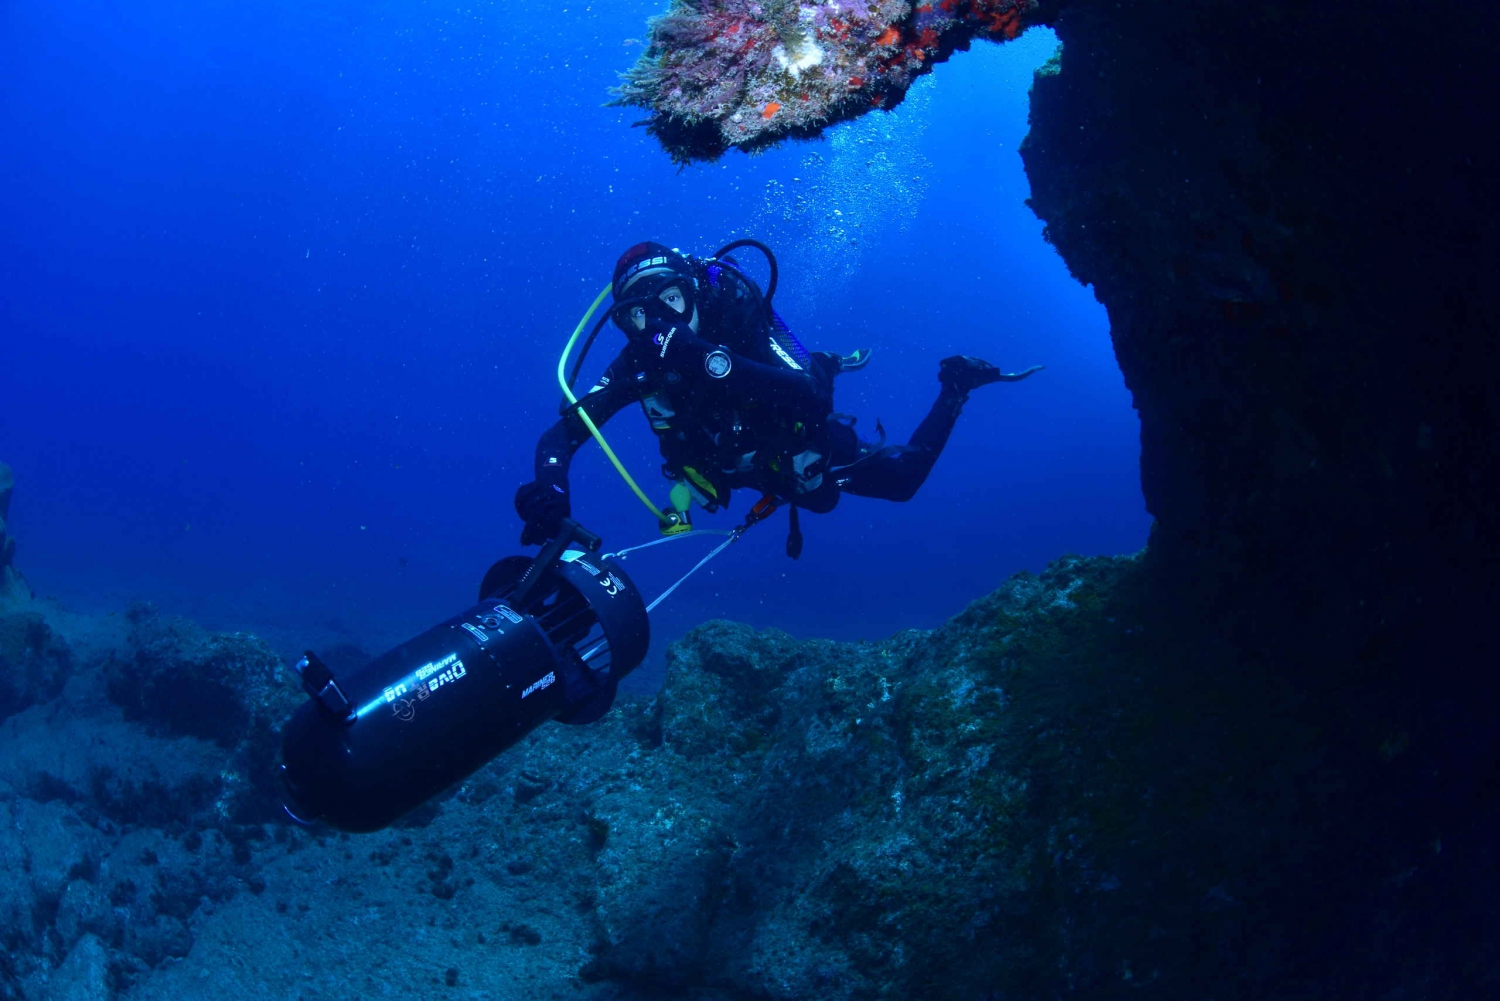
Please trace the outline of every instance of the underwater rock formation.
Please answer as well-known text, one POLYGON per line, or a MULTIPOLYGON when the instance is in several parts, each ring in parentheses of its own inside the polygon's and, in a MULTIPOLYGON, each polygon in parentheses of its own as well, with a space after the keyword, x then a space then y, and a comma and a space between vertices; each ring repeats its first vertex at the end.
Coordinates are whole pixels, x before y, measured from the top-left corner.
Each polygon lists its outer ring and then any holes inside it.
MULTIPOLYGON (((1270 983, 1300 930, 1280 911, 1302 886, 1279 875, 1284 857, 1358 845, 1370 811, 1346 810, 1351 773, 1316 753, 1325 708, 1291 686, 1274 686, 1207 632, 1169 618, 1140 559, 1067 559, 1037 577, 1022 573, 943 627, 860 644, 805 640, 725 622, 706 623, 670 649, 667 685, 655 700, 628 700, 590 727, 547 727, 392 829, 357 838, 246 815, 243 744, 268 706, 255 644, 243 637, 213 637, 142 614, 113 656, 77 665, 62 695, 0 723, 0 857, 29 875, 0 889, 0 935, 9 947, 0 982, 29 997, 92 977, 103 951, 113 993, 139 999, 346 995, 350 988, 425 997, 457 986, 504 999, 564 994, 589 999, 674 996, 958 1001, 1050 995, 1064 979, 1085 997, 1130 977, 1144 996, 1181 997, 1187 985, 1233 979, 1270 983), (136 693, 156 679, 230 674, 215 709, 239 724, 187 734, 171 712, 149 715, 120 693, 123 660, 136 693), (1337 808, 1308 814, 1306 799, 1337 808)), ((1333 901, 1304 920, 1326 920, 1333 901)))
POLYGON ((1490 904, 1500 887, 1490 835, 1500 817, 1495 781, 1500 743, 1491 712, 1500 694, 1495 636, 1487 624, 1500 600, 1491 566, 1500 536, 1500 345, 1500 300, 1484 277, 1500 266, 1500 145, 1473 124, 1496 116, 1500 73, 1489 55, 1500 36, 1494 7, 1454 6, 1426 33, 1396 31, 1406 9, 1395 4, 1077 3, 1062 5, 1052 22, 1063 44, 1060 58, 1037 77, 1023 157, 1048 238, 1109 311, 1116 353, 1142 421, 1142 487, 1156 522, 1147 556, 1174 620, 1211 622, 1236 663, 1256 666, 1267 688, 1299 692, 1305 711, 1322 716, 1319 738, 1304 749, 1327 776, 1302 812, 1308 823, 1330 809, 1364 819, 1294 852, 1274 880, 1319 871, 1317 891, 1288 889, 1268 917, 1288 930, 1260 996, 1314 983, 1328 996, 1472 996, 1493 991, 1497 921, 1490 904))
POLYGON ((648 47, 617 88, 615 104, 640 107, 652 112, 644 124, 678 163, 715 159, 731 148, 754 151, 787 138, 812 136, 828 125, 900 103, 914 80, 977 38, 1014 39, 1040 7, 1038 0, 834 0, 828 3, 804 3, 797 0, 672 0, 671 10, 648 23, 648 47))
POLYGON ((61 691, 73 659, 71 650, 41 614, 29 609, 0 609, 0 719, 40 702, 56 697, 61 691))
POLYGON ((1492 5, 1446 7, 1441 23, 1415 35, 1397 30, 1406 9, 1391 3, 1247 6, 1225 2, 1120 5, 1079 0, 1055 16, 1062 57, 1037 79, 1024 158, 1047 237, 1109 311, 1116 353, 1142 419, 1142 487, 1156 522, 1148 553, 1179 620, 1213 621, 1241 662, 1258 663, 1268 685, 1298 688, 1326 717, 1323 739, 1307 749, 1347 783, 1338 807, 1368 818, 1318 859, 1362 859, 1325 871, 1319 894, 1287 895, 1286 914, 1345 898, 1287 952, 1282 985, 1300 976, 1336 994, 1463 996, 1493 991, 1499 879, 1493 848, 1500 742, 1492 711, 1500 699, 1499 650, 1490 623, 1500 598, 1493 567, 1500 540, 1500 299, 1488 278, 1500 264, 1500 140, 1475 126, 1500 112, 1500 69, 1489 55, 1500 40, 1500 16, 1492 5))
MULTIPOLYGON (((544 728, 391 829, 355 838, 277 818, 269 747, 281 715, 303 696, 252 637, 214 636, 135 608, 115 650, 73 659, 62 692, 0 722, 0 860, 27 876, 0 886, 0 997, 49 997, 108 968, 107 998, 339 997, 354 989, 423 997, 459 987, 498 999, 564 995, 596 1001, 660 996, 974 1001, 996 997, 1111 996, 1125 982, 1140 997, 1180 998, 1207 984, 1242 984, 1250 997, 1285 997, 1288 981, 1361 991, 1398 973, 1437 978, 1446 956, 1434 935, 1403 927, 1410 907, 1435 901, 1431 873, 1450 849, 1406 853, 1410 734, 1388 728, 1389 702, 1355 686, 1311 692, 1222 637, 1217 623, 1181 618, 1181 599, 1146 558, 1063 559, 1039 577, 1021 573, 941 628, 856 644, 805 640, 725 622, 706 623, 669 650, 667 684, 654 700, 624 700, 596 725, 544 728), (1327 935, 1351 936, 1350 907, 1368 918, 1363 931, 1400 930, 1402 947, 1330 957, 1327 935), (189 706, 218 721, 186 719, 189 706)), ((1457 937, 1477 969, 1495 968, 1490 945, 1457 937)))
POLYGON ((14 486, 14 474, 7 464, 0 462, 0 604, 24 592, 29 598, 25 583, 13 566, 16 543, 8 531, 7 520, 9 516, 9 508, 14 486))
POLYGON ((221 749, 198 741, 154 737, 124 719, 99 696, 97 668, 75 674, 64 694, 50 703, 34 706, 0 723, 0 809, 6 820, 0 842, 0 864, 19 877, 0 884, 0 939, 6 944, 6 965, 0 968, 0 997, 58 997, 107 998, 168 960, 186 956, 194 945, 190 922, 203 909, 222 903, 253 881, 248 843, 269 837, 264 829, 231 825, 213 806, 227 763, 221 749), (107 992, 69 994, 94 981, 101 962, 109 969, 107 992))
POLYGON ((229 752, 214 793, 217 810, 239 822, 262 821, 278 815, 281 792, 273 774, 279 748, 281 725, 304 700, 294 676, 265 642, 247 633, 211 634, 185 619, 161 617, 150 605, 136 605, 126 612, 130 627, 126 648, 104 665, 104 680, 109 699, 123 710, 125 718, 145 723, 155 733, 210 742, 229 752))
POLYGON ((10 502, 14 487, 14 475, 12 469, 6 464, 0 461, 0 569, 8 568, 12 562, 14 554, 14 540, 7 535, 5 527, 5 520, 8 516, 10 502))
POLYGON ((40 701, 45 701, 58 696, 71 665, 72 652, 42 616, 30 607, 32 591, 12 564, 16 542, 8 535, 6 520, 14 485, 14 477, 9 465, 0 462, 0 720, 40 701))
MULTIPOLYGON (((1121 580, 1137 573, 1135 560, 1067 560, 1055 564, 1041 579, 1022 574, 936 632, 907 631, 885 642, 854 645, 794 639, 729 623, 708 623, 671 649, 667 685, 651 710, 653 751, 643 760, 671 767, 669 809, 648 788, 603 796, 594 810, 612 832, 598 859, 601 943, 589 972, 647 989, 671 986, 766 998, 922 998, 970 1001, 1045 982, 1067 927, 1077 954, 1093 959, 1078 920, 1099 898, 1100 839, 1088 821, 1092 809, 1117 809, 1132 830, 1149 810, 1120 785, 1125 769, 1091 775, 1087 767, 1113 738, 1142 724, 1094 711, 1143 658, 1149 635, 1113 598, 1121 580)), ((1140 874, 1113 870, 1109 878, 1145 893, 1140 874)))
MULTIPOLYGON (((274 730, 264 734, 297 699, 256 687, 259 643, 241 636, 207 637, 181 623, 161 624, 137 611, 128 639, 107 618, 93 621, 40 602, 0 613, 0 666, 8 715, 0 724, 0 864, 16 877, 0 883, 0 998, 107 1000, 190 952, 194 942, 192 921, 243 891, 264 887, 251 862, 260 844, 285 843, 287 831, 258 824, 277 808, 272 757, 274 730), (193 706, 225 713, 238 727, 178 726, 179 712, 153 714, 129 697, 130 717, 109 696, 135 695, 170 675, 193 706), (228 672, 230 699, 211 706, 200 697, 218 672, 228 672), (117 648, 101 648, 101 638, 119 633, 117 648), (239 648, 250 655, 227 656, 222 651, 239 648)), ((172 703, 178 689, 163 686, 153 692, 157 703, 172 703)))
POLYGON ((1115 349, 1143 420, 1143 487, 1159 528, 1152 551, 1172 559, 1203 559, 1307 589, 1331 585, 1323 566, 1366 602, 1389 601, 1387 617, 1408 615, 1417 590, 1433 589, 1469 602, 1442 568, 1472 579, 1500 536, 1500 509, 1488 502, 1500 480, 1496 447, 1499 301, 1482 280, 1497 264, 1498 144, 1472 125, 1494 114, 1499 74, 1486 56, 1500 32, 1494 8, 1460 7, 1422 39, 1398 38, 1386 16, 1406 9, 1390 3, 1299 6, 1213 2, 1120 5, 1082 1, 1066 4, 1052 22, 1063 44, 1060 59, 1037 77, 1024 157, 1032 187, 1031 202, 1064 260, 1109 310, 1115 349))
POLYGON ((669 681, 657 700, 628 701, 590 727, 547 727, 394 829, 355 838, 244 816, 244 745, 269 705, 254 641, 210 636, 139 612, 119 651, 76 666, 62 695, 0 723, 0 857, 28 875, 0 890, 0 932, 10 951, 0 981, 29 997, 92 978, 104 954, 111 991, 136 999, 340 994, 350 986, 419 996, 461 986, 498 998, 646 996, 670 988, 685 997, 906 998, 965 1001, 1049 983, 1057 968, 1115 970, 1126 954, 1147 975, 1182 982, 1174 953, 1182 940, 1234 939, 1258 891, 1242 868, 1286 832, 1263 821, 1291 808, 1307 737, 1293 713, 1231 673, 1203 676, 1196 660, 1166 654, 1185 640, 1162 627, 1138 588, 1139 561, 1064 559, 1039 578, 1021 574, 937 632, 908 631, 878 644, 805 641, 724 622, 703 625, 669 652, 669 681), (190 692, 222 672, 228 685, 211 696, 230 728, 186 732, 173 711, 143 712, 140 692, 168 677, 190 692), (1117 929, 1149 901, 1185 908, 1193 924, 1122 937, 1117 929), (1261 731, 1227 741, 1213 712, 1231 704, 1261 731), (1231 808, 1229 775, 1257 790, 1255 825, 1231 808), (302 953, 335 928, 340 947, 302 953), (1274 768, 1257 783, 1246 760, 1274 768))

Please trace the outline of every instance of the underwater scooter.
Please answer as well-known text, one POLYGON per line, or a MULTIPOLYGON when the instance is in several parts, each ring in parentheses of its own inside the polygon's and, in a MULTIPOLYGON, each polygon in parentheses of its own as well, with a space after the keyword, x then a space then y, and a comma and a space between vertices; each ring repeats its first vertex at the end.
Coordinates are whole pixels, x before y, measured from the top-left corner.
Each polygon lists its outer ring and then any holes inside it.
POLYGON ((570 519, 536 557, 510 556, 492 565, 479 587, 479 603, 344 676, 337 676, 311 652, 296 665, 309 700, 285 726, 280 774, 288 799, 284 809, 294 821, 317 821, 358 834, 381 829, 444 789, 465 778, 547 720, 583 725, 601 718, 613 703, 619 681, 642 663, 650 643, 647 608, 635 587, 612 560, 593 557, 601 541, 570 519))

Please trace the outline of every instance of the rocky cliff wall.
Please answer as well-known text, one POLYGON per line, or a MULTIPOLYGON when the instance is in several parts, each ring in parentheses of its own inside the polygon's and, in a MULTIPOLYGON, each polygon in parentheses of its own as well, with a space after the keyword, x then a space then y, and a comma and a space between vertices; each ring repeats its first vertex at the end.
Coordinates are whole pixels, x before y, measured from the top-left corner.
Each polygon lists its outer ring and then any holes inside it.
POLYGON ((1143 487, 1157 524, 1153 553, 1207 582, 1230 571, 1288 586, 1298 602, 1331 584, 1392 616, 1410 615, 1415 600, 1470 605, 1500 528, 1493 497, 1500 478, 1496 441, 1499 303, 1488 279, 1499 263, 1500 149, 1484 123, 1495 118, 1500 73, 1490 55, 1500 35, 1491 7, 1453 4, 1420 31, 1405 21, 1409 8, 1399 4, 1116 3, 1065 4, 1051 20, 1063 43, 1061 59, 1038 77, 1023 156, 1048 238, 1109 310, 1117 355, 1142 417, 1143 487))
POLYGON ((1350 903, 1301 928, 1277 990, 1301 976, 1327 990, 1372 994, 1399 988, 1459 997, 1491 981, 1493 968, 1457 943, 1491 942, 1496 929, 1485 902, 1497 886, 1490 838, 1497 816, 1496 647, 1488 622, 1499 599, 1492 570, 1500 526, 1500 348, 1500 301, 1489 278, 1500 264, 1500 146, 1489 128, 1500 102, 1497 13, 1488 5, 1450 5, 1419 27, 1398 3, 1077 2, 1049 14, 1063 44, 1060 59, 1037 76, 1024 159, 1048 238, 1109 311, 1115 350, 1142 421, 1142 487, 1156 520, 1148 556, 1172 619, 1209 622, 1233 661, 1294 692, 1322 736, 1306 753, 1320 757, 1342 791, 1307 816, 1336 807, 1364 820, 1286 859, 1277 880, 1317 877, 1319 889, 1286 893, 1280 913, 1288 916, 1337 894, 1350 903), (1357 947, 1360 960, 1318 962, 1357 947))

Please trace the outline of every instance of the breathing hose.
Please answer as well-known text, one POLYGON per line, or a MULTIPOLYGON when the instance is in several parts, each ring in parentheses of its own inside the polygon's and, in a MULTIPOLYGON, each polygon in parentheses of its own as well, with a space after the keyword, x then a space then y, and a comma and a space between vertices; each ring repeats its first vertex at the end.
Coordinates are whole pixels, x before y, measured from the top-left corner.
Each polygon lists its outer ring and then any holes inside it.
POLYGON ((748 238, 743 238, 731 242, 722 247, 712 256, 719 260, 732 251, 741 247, 752 247, 764 255, 768 263, 770 275, 763 298, 769 316, 771 304, 779 283, 779 269, 777 259, 769 247, 761 241, 748 238))
POLYGON ((573 348, 589 321, 606 297, 612 293, 612 285, 606 285, 593 302, 576 327, 565 346, 557 366, 557 378, 562 391, 570 406, 574 409, 616 470, 641 503, 647 507, 656 518, 659 524, 666 525, 673 523, 647 496, 626 469, 587 412, 580 406, 567 377, 567 363, 573 348))

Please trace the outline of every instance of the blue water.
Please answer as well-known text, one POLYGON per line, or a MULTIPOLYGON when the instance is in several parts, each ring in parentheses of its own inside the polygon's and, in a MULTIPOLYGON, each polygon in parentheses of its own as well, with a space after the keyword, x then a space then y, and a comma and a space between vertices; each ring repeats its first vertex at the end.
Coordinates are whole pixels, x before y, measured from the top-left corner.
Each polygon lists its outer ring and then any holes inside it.
MULTIPOLYGON (((766 238, 782 256, 780 310, 811 349, 875 348, 869 370, 840 378, 838 405, 904 440, 935 396, 937 360, 951 353, 981 354, 1009 369, 1046 364, 1032 381, 978 391, 925 489, 907 505, 849 497, 828 517, 805 516, 806 554, 785 558, 783 517, 756 529, 656 614, 656 646, 706 617, 726 617, 813 635, 852 638, 936 625, 1012 573, 1066 553, 1121 553, 1141 547, 1149 524, 1138 486, 1138 425, 1110 347, 1106 314, 1043 241, 1019 158, 1031 74, 1056 44, 1041 30, 1007 46, 980 44, 919 83, 905 105, 835 130, 829 139, 679 172, 633 122, 640 112, 601 106, 659 4, 625 0, 557 5, 397 3, 9 0, 0 14, 0 455, 17 473, 11 520, 20 566, 38 590, 82 609, 111 610, 139 597, 220 627, 384 645, 465 607, 489 562, 518 548, 511 497, 558 402, 552 371, 563 342, 624 246, 649 237, 705 254, 736 235, 766 238)), ((590 445, 574 466, 575 514, 616 548, 652 538, 655 525, 590 445)), ((607 433, 642 481, 661 493, 653 441, 638 411, 626 410, 607 433)), ((630 569, 649 596, 707 548, 694 539, 631 557, 630 569)))

